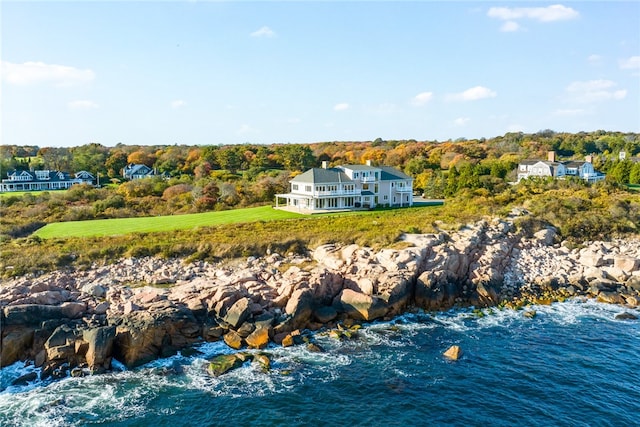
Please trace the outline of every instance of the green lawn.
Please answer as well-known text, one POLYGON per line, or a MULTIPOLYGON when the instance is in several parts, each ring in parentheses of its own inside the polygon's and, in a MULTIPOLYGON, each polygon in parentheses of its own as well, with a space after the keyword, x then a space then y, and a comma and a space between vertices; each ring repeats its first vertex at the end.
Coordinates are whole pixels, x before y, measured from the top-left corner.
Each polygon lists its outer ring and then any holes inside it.
POLYGON ((266 221, 301 217, 303 215, 274 209, 269 205, 255 208, 237 209, 227 211, 211 212, 170 216, 94 220, 52 223, 45 226, 34 233, 37 237, 44 238, 111 236, 142 232, 157 232, 188 229, 203 226, 211 226, 236 223, 246 223, 258 221, 266 221))
POLYGON ((0 198, 3 198, 12 196, 16 196, 21 197, 26 194, 30 194, 34 196, 37 196, 41 194, 46 192, 51 193, 63 193, 67 191, 68 190, 44 190, 42 191, 24 191, 4 192, 0 192, 0 198))
POLYGON ((628 184, 627 186, 629 190, 633 191, 640 192, 640 184, 628 184))

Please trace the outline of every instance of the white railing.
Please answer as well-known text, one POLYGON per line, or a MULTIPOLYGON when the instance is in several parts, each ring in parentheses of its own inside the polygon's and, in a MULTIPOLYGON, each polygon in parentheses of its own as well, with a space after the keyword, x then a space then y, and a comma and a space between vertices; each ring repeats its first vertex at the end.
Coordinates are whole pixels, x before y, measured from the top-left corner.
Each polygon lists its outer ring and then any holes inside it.
POLYGON ((313 195, 318 197, 323 196, 352 196, 359 195, 360 193, 354 190, 338 190, 334 191, 317 191, 313 193, 313 195))

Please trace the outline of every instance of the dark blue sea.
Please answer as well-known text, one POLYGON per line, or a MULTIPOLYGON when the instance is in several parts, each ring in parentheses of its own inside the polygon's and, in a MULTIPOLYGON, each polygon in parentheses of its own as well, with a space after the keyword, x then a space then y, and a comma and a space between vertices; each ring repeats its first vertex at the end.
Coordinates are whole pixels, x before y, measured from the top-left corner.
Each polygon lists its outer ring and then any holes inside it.
POLYGON ((538 316, 529 320, 519 311, 485 309, 483 318, 469 311, 409 314, 390 321, 365 325, 356 339, 343 342, 317 332, 314 337, 325 353, 312 353, 304 346, 267 348, 272 360, 272 371, 265 373, 251 363, 218 378, 209 377, 205 369, 207 358, 232 351, 219 342, 201 345, 199 354, 188 356, 176 355, 133 370, 17 387, 8 384, 31 369, 19 363, 1 370, 0 426, 283 426, 436 426, 625 426, 640 425, 640 320, 615 320, 615 315, 624 311, 640 316, 639 311, 590 301, 572 301, 534 308, 538 316), (441 356, 453 344, 461 346, 464 356, 455 362, 441 356))

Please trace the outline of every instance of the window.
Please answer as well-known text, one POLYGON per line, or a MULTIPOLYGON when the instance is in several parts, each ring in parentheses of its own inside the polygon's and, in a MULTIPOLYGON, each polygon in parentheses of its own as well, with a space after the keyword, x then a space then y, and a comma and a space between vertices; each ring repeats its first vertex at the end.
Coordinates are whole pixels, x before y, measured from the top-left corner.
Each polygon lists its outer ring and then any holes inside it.
POLYGON ((387 201, 388 199, 388 195, 384 195, 383 198, 384 201, 387 201))
POLYGON ((312 189, 311 185, 307 185, 306 187, 305 185, 305 191, 307 192, 311 192, 312 190, 312 189))
POLYGON ((362 188, 364 191, 368 191, 369 189, 369 185, 367 184, 363 184, 362 188))
POLYGON ((292 189, 293 191, 297 191, 298 189, 298 184, 292 184, 292 189))

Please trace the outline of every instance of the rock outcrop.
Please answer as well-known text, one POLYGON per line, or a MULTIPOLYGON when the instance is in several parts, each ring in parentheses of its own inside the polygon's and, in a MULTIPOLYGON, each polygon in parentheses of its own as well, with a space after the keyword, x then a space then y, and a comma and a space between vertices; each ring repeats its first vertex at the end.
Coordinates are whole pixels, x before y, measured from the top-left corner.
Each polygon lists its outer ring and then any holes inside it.
POLYGON ((398 247, 379 250, 355 245, 323 245, 313 250, 308 257, 273 254, 234 265, 218 265, 201 262, 186 264, 179 259, 163 260, 153 258, 125 259, 108 266, 95 266, 83 271, 58 271, 38 277, 23 277, 11 280, 0 287, 0 301, 2 328, 2 365, 6 366, 18 360, 28 360, 42 367, 44 375, 65 375, 67 371, 97 373, 110 369, 113 357, 128 366, 135 366, 158 357, 165 357, 198 341, 224 340, 231 348, 264 348, 270 341, 290 346, 299 338, 301 329, 317 329, 347 321, 370 321, 392 317, 414 307, 426 310, 445 310, 455 306, 517 305, 527 301, 542 303, 578 295, 593 297, 603 301, 637 307, 640 300, 640 242, 636 240, 609 242, 585 242, 584 247, 572 249, 558 242, 557 232, 550 228, 538 232, 529 239, 516 232, 508 220, 480 221, 450 233, 404 235, 398 247))

